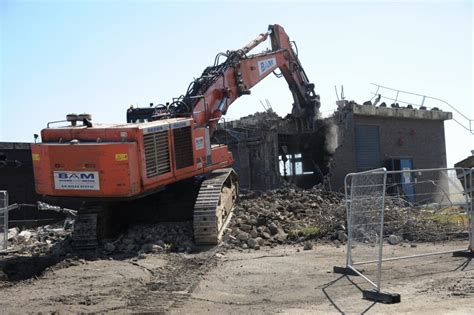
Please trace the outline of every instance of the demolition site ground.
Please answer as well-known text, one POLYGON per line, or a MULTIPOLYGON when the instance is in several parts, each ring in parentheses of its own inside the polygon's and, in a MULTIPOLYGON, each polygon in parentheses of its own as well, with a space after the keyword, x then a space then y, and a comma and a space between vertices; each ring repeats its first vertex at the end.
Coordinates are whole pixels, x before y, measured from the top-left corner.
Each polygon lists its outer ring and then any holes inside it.
MULTIPOLYGON (((347 243, 346 225, 343 198, 338 194, 317 189, 303 190, 288 187, 264 193, 253 193, 241 196, 220 247, 197 247, 192 244, 192 222, 145 224, 133 224, 115 239, 104 243, 96 251, 78 252, 72 248, 70 238, 70 224, 41 227, 29 230, 9 229, 10 250, 0 257, 0 308, 3 313, 134 312, 197 313, 285 313, 289 314, 340 313, 424 313, 447 314, 471 313, 474 306, 474 268, 469 259, 446 254, 384 262, 382 272, 382 291, 401 294, 401 304, 382 304, 362 299, 362 289, 370 289, 370 284, 361 277, 333 274, 333 266, 345 266, 347 243)), ((394 200, 389 206, 394 216, 407 219, 407 223, 396 219, 385 227, 392 234, 384 246, 384 257, 408 256, 419 253, 436 252, 467 248, 465 228, 462 224, 423 218, 403 215, 410 209, 394 200)), ((375 247, 363 244, 354 246, 353 251, 362 257, 373 257, 375 247)), ((376 265, 361 265, 364 275, 374 280, 376 265)))
MULTIPOLYGON (((401 313, 470 314, 474 305, 474 274, 471 264, 461 271, 466 259, 443 255, 384 264, 384 281, 387 289, 401 293, 402 303, 387 305, 361 299, 361 288, 367 287, 367 283, 358 277, 346 277, 332 273, 333 264, 343 264, 345 257, 345 248, 328 245, 316 244, 312 250, 305 251, 299 246, 286 245, 249 252, 232 249, 224 254, 211 248, 194 254, 175 253, 161 254, 148 254, 144 257, 83 259, 77 258, 67 258, 37 275, 25 280, 2 283, 0 291, 2 296, 0 306, 4 313, 69 312, 129 312, 212 313, 289 313, 293 314, 312 313, 401 313)), ((18 264, 18 268, 27 269, 40 262, 31 258, 18 264)), ((442 245, 424 244, 444 250, 460 244, 447 243, 442 245)), ((412 247, 396 246, 395 250, 400 254, 409 254, 412 247)))

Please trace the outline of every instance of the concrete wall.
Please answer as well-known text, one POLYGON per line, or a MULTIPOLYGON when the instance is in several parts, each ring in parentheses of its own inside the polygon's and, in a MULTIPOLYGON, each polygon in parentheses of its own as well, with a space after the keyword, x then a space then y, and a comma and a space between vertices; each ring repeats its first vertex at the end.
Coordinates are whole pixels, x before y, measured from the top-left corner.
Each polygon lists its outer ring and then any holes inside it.
POLYGON ((215 132, 215 136, 219 143, 227 144, 234 158, 235 162, 233 166, 239 176, 239 185, 241 189, 260 190, 265 190, 275 188, 281 184, 280 180, 278 158, 278 134, 273 130, 268 130, 246 129, 244 133, 241 129, 233 129, 233 135, 238 130, 240 136, 236 137, 228 134, 222 129, 215 132))
POLYGON ((344 192, 344 178, 347 173, 354 172, 356 171, 355 135, 354 132, 354 116, 352 112, 337 112, 334 117, 334 123, 338 125, 338 129, 339 133, 338 137, 339 141, 339 145, 334 154, 333 157, 332 167, 330 181, 332 191, 344 192))

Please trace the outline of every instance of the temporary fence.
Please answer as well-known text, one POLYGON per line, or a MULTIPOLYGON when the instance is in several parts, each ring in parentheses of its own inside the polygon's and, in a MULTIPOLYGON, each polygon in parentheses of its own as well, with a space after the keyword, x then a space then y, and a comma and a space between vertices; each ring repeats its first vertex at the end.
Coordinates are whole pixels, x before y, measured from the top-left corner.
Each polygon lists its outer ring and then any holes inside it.
POLYGON ((363 296, 368 299, 389 303, 400 302, 400 295, 385 293, 381 291, 384 262, 449 253, 456 253, 460 255, 472 256, 474 247, 473 234, 473 226, 472 195, 466 192, 460 181, 466 183, 467 175, 472 171, 459 168, 430 169, 390 171, 383 168, 364 172, 347 174, 345 181, 345 188, 348 234, 346 267, 335 267, 335 272, 361 276, 369 283, 372 289, 363 291, 363 296))
POLYGON ((8 241, 8 192, 6 191, 0 191, 0 251, 5 250, 7 249, 8 241))

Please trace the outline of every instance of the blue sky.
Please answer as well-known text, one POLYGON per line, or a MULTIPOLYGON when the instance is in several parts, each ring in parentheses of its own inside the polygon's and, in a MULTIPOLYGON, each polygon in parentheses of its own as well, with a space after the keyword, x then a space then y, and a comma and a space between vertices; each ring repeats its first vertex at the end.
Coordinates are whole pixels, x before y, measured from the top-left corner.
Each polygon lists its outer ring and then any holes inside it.
MULTIPOLYGON (((327 115, 334 109, 336 97, 333 86, 343 84, 346 97, 361 102, 371 98, 372 82, 444 99, 469 117, 474 118, 473 87, 473 1, 401 2, 375 2, 243 1, 226 2, 80 1, 18 1, 2 0, 0 6, 1 33, 0 48, 1 56, 0 141, 29 141, 50 121, 63 119, 67 113, 92 113, 94 122, 124 122, 126 110, 131 103, 146 106, 149 102, 162 103, 184 93, 193 78, 199 76, 205 67, 212 64, 218 52, 239 48, 275 23, 284 26, 291 39, 297 42, 301 61, 310 80, 316 84, 316 92, 321 95, 323 114, 327 115)), ((231 106, 226 119, 237 118, 263 109, 259 102, 268 98, 274 108, 281 116, 291 111, 292 97, 283 78, 268 77, 252 90, 252 95, 243 97, 231 106)), ((474 137, 452 120, 445 123, 449 166, 466 157, 474 146, 474 137)), ((447 109, 441 103, 432 105, 447 109)))

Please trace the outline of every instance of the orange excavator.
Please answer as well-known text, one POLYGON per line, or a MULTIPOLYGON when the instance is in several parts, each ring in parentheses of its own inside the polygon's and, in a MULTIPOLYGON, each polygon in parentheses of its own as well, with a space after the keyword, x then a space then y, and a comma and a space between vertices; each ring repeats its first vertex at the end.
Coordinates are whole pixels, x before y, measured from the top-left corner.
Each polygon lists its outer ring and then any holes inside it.
MULTIPOLYGON (((110 233, 109 228, 117 224, 119 209, 132 212, 138 201, 146 200, 178 183, 199 178, 200 186, 194 193, 190 191, 183 193, 192 195, 194 207, 192 214, 195 244, 217 244, 229 220, 238 192, 237 174, 232 170, 233 158, 226 145, 211 143, 211 138, 222 116, 237 98, 250 93, 251 88, 271 73, 284 77, 288 83, 294 99, 292 115, 310 124, 314 124, 320 104, 319 97, 314 91, 314 84, 310 83, 299 61, 296 45, 291 43, 282 26, 270 24, 268 32, 261 34, 241 49, 218 54, 213 65, 205 69, 201 76, 193 81, 185 94, 169 103, 148 108, 130 108, 127 112, 127 124, 92 124, 90 115, 66 115, 67 126, 51 127, 51 123, 41 131, 41 143, 31 144, 36 192, 52 199, 76 198, 83 201, 83 205, 79 210, 72 237, 77 248, 93 248, 110 233), (252 55, 247 54, 270 36, 271 50, 252 55), (281 73, 274 73, 278 67, 281 73), (226 58, 222 63, 219 58, 226 58)), ((174 211, 169 209, 164 210, 156 203, 149 211, 174 211)))

